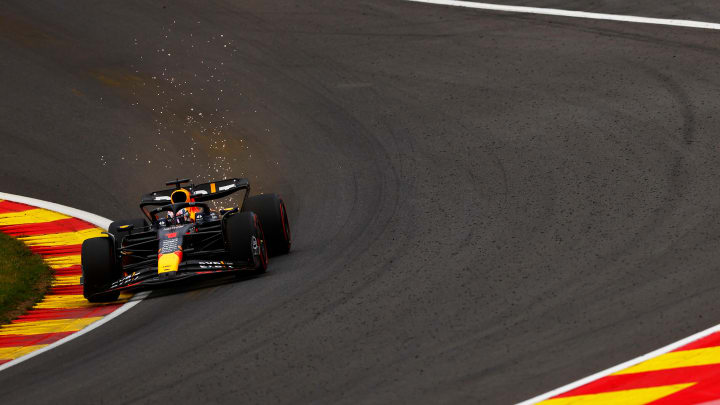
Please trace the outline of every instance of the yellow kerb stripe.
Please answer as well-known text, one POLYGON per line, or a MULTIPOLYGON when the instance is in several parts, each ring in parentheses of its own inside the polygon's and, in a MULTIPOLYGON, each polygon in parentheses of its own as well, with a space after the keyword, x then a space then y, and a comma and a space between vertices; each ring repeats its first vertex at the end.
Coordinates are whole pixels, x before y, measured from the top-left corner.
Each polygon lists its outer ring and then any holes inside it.
POLYGON ((0 214, 0 226, 17 225, 24 224, 48 222, 71 218, 67 216, 56 212, 43 209, 31 209, 26 211, 5 213, 0 214))
POLYGON ((115 303, 122 302, 122 300, 111 303, 104 304, 90 303, 81 295, 48 295, 39 303, 32 308, 37 309, 60 308, 66 309, 69 308, 83 308, 96 307, 102 305, 107 305, 115 303))
POLYGON ((0 348, 0 360, 5 360, 14 359, 42 348, 48 345, 36 345, 32 346, 10 347, 0 348))
POLYGON ((53 279, 52 284, 54 286, 62 286, 75 285, 79 285, 81 277, 82 276, 79 275, 75 276, 57 276, 53 279))
POLYGON ((637 365, 620 371, 615 373, 616 375, 623 374, 627 374, 666 369, 685 367, 706 365, 720 363, 720 347, 706 348, 691 350, 672 352, 650 359, 637 365))
POLYGON ((48 257, 44 259, 45 261, 50 267, 55 269, 60 268, 69 267, 75 265, 81 265, 81 255, 69 255, 67 256, 48 257))
POLYGON ((103 317, 92 317, 90 318, 64 319, 45 320, 41 321, 21 322, 5 325, 0 328, 0 336, 11 335, 30 335, 48 333, 75 331, 79 330, 96 321, 103 317))
POLYGON ((591 405, 619 404, 628 405, 635 405, 646 404, 672 394, 695 384, 696 383, 689 383, 647 388, 607 392, 596 394, 583 395, 550 399, 539 403, 546 405, 568 405, 572 404, 591 405))
POLYGON ((54 246, 77 245, 82 244, 83 241, 89 238, 103 236, 103 230, 96 228, 73 232, 61 233, 39 235, 20 237, 18 239, 31 246, 54 246))

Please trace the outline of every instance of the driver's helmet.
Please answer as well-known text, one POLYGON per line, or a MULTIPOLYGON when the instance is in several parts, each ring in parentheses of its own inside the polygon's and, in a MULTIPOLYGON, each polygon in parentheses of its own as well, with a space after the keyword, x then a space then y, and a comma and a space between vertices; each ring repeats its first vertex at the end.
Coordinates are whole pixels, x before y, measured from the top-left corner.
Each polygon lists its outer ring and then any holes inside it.
MULTIPOLYGON (((189 208, 184 208, 173 214, 172 222, 176 224, 184 224, 192 222, 195 222, 195 215, 198 211, 198 207, 187 207, 189 208)), ((194 202, 190 192, 185 189, 181 188, 172 192, 171 196, 171 200, 173 204, 188 202, 194 202)))
POLYGON ((171 194, 170 199, 173 204, 189 202, 193 201, 193 200, 190 193, 187 189, 181 188, 180 189, 174 190, 171 194))

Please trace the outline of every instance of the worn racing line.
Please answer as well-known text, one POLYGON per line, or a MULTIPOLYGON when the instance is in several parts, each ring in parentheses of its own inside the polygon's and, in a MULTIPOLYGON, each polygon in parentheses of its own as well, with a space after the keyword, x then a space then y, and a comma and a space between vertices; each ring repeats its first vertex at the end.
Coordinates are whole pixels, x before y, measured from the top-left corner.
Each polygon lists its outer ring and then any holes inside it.
MULTIPOLYGON (((1 403, 306 403, 510 403, 528 399, 715 325, 720 255, 718 134, 718 32, 707 30, 473 10, 390 0, 339 1, 315 0, 172 2, 33 2, 7 0, 0 11, 0 71, 3 93, 0 103, 0 188, 116 218, 136 217, 139 196, 173 178, 249 176, 256 192, 278 191, 287 202, 294 239, 291 255, 271 259, 268 273, 262 277, 153 294, 127 314, 71 342, 0 373, 1 403)), ((720 23, 713 1, 537 1, 517 5, 720 23)))

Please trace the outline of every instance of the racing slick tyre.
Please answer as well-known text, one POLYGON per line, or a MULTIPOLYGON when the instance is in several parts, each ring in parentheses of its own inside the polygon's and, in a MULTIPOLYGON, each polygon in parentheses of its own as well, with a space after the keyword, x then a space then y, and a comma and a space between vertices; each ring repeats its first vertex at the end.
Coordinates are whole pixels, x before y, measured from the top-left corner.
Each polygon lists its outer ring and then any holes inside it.
POLYGON ((120 268, 115 264, 114 249, 111 238, 105 237, 97 237, 85 240, 82 245, 81 256, 83 283, 83 294, 86 299, 91 302, 109 302, 117 300, 119 296, 119 291, 103 293, 97 294, 110 283, 120 278, 120 268))
POLYGON ((149 226, 147 222, 144 218, 136 218, 134 219, 128 219, 116 221, 112 222, 108 228, 108 232, 114 236, 116 244, 116 248, 119 248, 123 237, 130 233, 127 231, 122 231, 117 228, 124 225, 133 225, 133 229, 136 230, 149 226))
POLYGON ((234 259, 238 260, 247 261, 254 264, 255 273, 264 273, 267 268, 268 257, 265 239, 261 225, 260 218, 254 212, 240 212, 229 217, 225 226, 225 236, 228 250, 234 259))
POLYGON ((254 212, 259 216, 264 230, 267 243, 267 249, 270 256, 275 256, 289 253, 291 245, 291 234, 284 202, 277 194, 271 193, 248 197, 245 202, 242 208, 243 212, 250 211, 254 212))

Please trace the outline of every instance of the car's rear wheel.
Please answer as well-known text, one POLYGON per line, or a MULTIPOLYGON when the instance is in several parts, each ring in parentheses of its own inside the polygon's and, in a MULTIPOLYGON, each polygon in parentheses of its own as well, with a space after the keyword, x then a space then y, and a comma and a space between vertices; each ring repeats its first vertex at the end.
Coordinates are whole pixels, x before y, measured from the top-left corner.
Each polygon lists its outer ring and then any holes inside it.
POLYGON ((85 240, 82 245, 81 256, 83 283, 83 296, 91 302, 109 302, 117 300, 119 296, 119 291, 102 293, 103 289, 107 288, 110 283, 120 278, 121 272, 120 268, 116 263, 114 255, 114 248, 111 238, 103 237, 98 237, 85 240))
POLYGON ((267 249, 270 256, 275 256, 288 253, 291 247, 291 236, 288 218, 284 202, 277 194, 271 193, 248 197, 245 202, 242 208, 244 212, 251 211, 256 213, 260 218, 264 230, 267 243, 267 249))
POLYGON ((228 250, 233 259, 253 263, 255 272, 262 273, 266 271, 268 261, 267 248, 262 226, 259 216, 252 212, 240 212, 229 217, 225 225, 225 237, 228 250))

